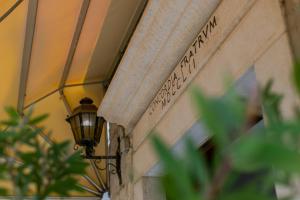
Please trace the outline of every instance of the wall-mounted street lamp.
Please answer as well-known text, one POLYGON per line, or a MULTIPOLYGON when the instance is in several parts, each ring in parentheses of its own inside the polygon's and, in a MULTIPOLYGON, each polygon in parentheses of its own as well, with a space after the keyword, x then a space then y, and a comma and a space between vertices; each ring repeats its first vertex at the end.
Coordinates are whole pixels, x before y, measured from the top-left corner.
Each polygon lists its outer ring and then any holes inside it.
MULTIPOLYGON (((118 147, 115 155, 94 155, 95 151, 94 148, 99 144, 101 137, 103 126, 105 122, 104 118, 97 116, 97 107, 93 103, 92 99, 85 97, 80 102, 80 106, 76 107, 73 111, 71 116, 68 116, 66 120, 71 126, 76 145, 81 146, 85 148, 85 154, 83 157, 87 159, 100 160, 115 160, 116 164, 109 163, 110 167, 115 167, 115 171, 118 176, 120 185, 122 183, 121 174, 121 162, 120 142, 118 139, 118 147)), ((105 169, 108 170, 110 169, 105 169)))

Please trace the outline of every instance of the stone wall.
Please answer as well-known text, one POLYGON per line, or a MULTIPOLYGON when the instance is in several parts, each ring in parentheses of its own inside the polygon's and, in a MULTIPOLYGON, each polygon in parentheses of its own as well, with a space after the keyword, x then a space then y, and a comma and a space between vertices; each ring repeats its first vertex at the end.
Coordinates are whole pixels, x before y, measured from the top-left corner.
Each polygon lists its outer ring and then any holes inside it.
MULTIPOLYGON (((145 177, 151 169, 157 162, 157 158, 154 153, 147 137, 150 131, 155 129, 166 142, 172 146, 176 143, 181 140, 187 130, 191 128, 198 119, 191 103, 190 95, 188 89, 189 84, 199 86, 206 94, 219 96, 224 94, 224 74, 230 74, 233 79, 237 80, 253 65, 259 85, 264 85, 270 78, 274 79, 274 89, 279 92, 285 95, 285 97, 282 107, 283 112, 287 117, 291 115, 293 107, 297 102, 294 89, 291 85, 291 71, 293 63, 293 58, 290 46, 284 18, 285 8, 281 0, 223 0, 211 17, 216 17, 216 22, 217 26, 211 36, 206 42, 195 60, 195 65, 200 69, 196 73, 189 81, 186 88, 179 93, 165 110, 154 117, 149 117, 149 112, 145 112, 129 135, 131 137, 132 147, 130 150, 122 155, 122 163, 126 165, 122 167, 124 183, 119 187, 113 177, 111 184, 112 191, 111 192, 113 200, 160 200, 165 198, 157 189, 157 179, 154 177, 145 177)), ((120 130, 114 132, 112 137, 123 136, 120 130)))
MULTIPOLYGON (((250 66, 255 66, 255 69, 260 70, 256 73, 260 83, 278 74, 283 77, 275 81, 275 85, 282 91, 288 95, 293 95, 289 85, 291 64, 290 51, 280 2, 276 0, 269 0, 247 1, 223 1, 219 6, 214 15, 224 20, 222 23, 228 27, 222 27, 221 19, 219 22, 219 31, 216 27, 216 33, 208 42, 204 50, 203 55, 207 55, 207 62, 201 63, 202 68, 190 84, 196 85, 210 95, 222 95, 224 92, 224 78, 225 74, 230 74, 235 80, 239 79, 250 66), (261 59, 273 50, 273 59, 269 59, 270 64, 263 66, 261 59), (220 37, 225 37, 215 48, 215 52, 211 50, 220 37), (279 71, 272 69, 272 64, 279 67, 279 71), (275 51, 276 45, 281 45, 282 49, 275 51), (280 60, 275 64, 275 58, 280 60), (231 26, 230 30, 225 31, 229 26, 231 26)), ((156 129, 165 140, 171 145, 175 144, 193 124, 197 121, 197 117, 192 106, 189 92, 186 89, 174 102, 174 103, 163 115, 158 118, 153 118, 159 122, 155 123, 148 119, 148 113, 144 114, 133 131, 133 163, 135 171, 134 176, 135 182, 142 176, 157 162, 157 158, 153 153, 147 135, 151 129, 156 129), (144 158, 147 154, 147 160, 140 162, 144 158)))
POLYGON ((287 27, 288 32, 289 34, 290 42, 293 53, 295 57, 295 59, 300 60, 300 0, 285 0, 283 2, 285 9, 285 16, 287 27))
POLYGON ((110 188, 111 198, 114 200, 128 200, 133 199, 132 194, 133 196, 133 191, 132 176, 133 172, 132 167, 132 148, 131 148, 127 146, 127 141, 129 145, 130 143, 130 139, 125 136, 124 128, 120 126, 115 124, 111 124, 110 129, 110 143, 109 152, 112 156, 116 153, 118 145, 118 139, 120 140, 121 150, 121 185, 119 179, 117 175, 115 174, 111 174, 110 177, 110 188))

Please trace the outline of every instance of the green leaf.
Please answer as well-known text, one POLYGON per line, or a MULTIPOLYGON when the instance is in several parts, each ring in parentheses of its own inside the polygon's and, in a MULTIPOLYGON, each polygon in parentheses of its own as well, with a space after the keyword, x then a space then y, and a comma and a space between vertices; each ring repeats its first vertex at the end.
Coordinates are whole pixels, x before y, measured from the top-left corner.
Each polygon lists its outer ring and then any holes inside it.
POLYGON ((11 119, 15 119, 16 120, 20 118, 20 116, 16 109, 13 107, 6 107, 5 109, 6 113, 10 116, 11 119))
POLYGON ((30 118, 29 125, 37 125, 39 123, 43 121, 49 117, 49 114, 42 114, 44 115, 40 115, 31 119, 30 118))
POLYGON ((40 152, 33 151, 35 152, 18 152, 18 155, 22 160, 24 164, 30 164, 35 160, 39 159, 42 155, 40 152))
POLYGON ((233 139, 237 137, 234 133, 238 133, 245 123, 245 115, 246 109, 245 102, 232 90, 229 91, 228 94, 220 98, 208 98, 204 96, 200 90, 193 88, 192 92, 193 98, 198 109, 197 108, 198 113, 205 125, 209 132, 213 136, 212 140, 213 139, 218 147, 224 147, 228 145, 233 139))
POLYGON ((3 188, 0 188, 0 195, 3 196, 7 196, 8 194, 8 193, 7 189, 3 188))
POLYGON ((77 185, 77 180, 73 178, 69 177, 67 177, 67 178, 59 180, 57 180, 51 185, 47 188, 45 192, 46 196, 47 196, 50 194, 56 194, 64 196, 69 196, 69 192, 72 191, 78 191, 79 189, 79 187, 77 185))
POLYGON ((10 127, 14 127, 18 125, 18 121, 10 120, 3 120, 1 121, 1 125, 2 125, 10 127))
POLYGON ((252 137, 246 137, 239 140, 233 147, 231 153, 232 158, 233 162, 235 168, 244 171, 253 171, 261 169, 271 169, 282 170, 286 172, 300 173, 300 153, 289 148, 282 144, 267 140, 263 137, 259 136, 254 136, 252 137))
POLYGON ((80 154, 80 152, 75 152, 65 160, 65 163, 69 165, 68 172, 70 174, 82 174, 84 173, 86 168, 88 165, 82 158, 80 154))
POLYGON ((211 179, 207 164, 204 156, 201 151, 197 150, 197 149, 193 142, 189 139, 188 138, 185 145, 186 149, 185 158, 185 163, 189 166, 187 166, 192 177, 192 179, 194 178, 197 180, 195 184, 199 184, 201 192, 205 192, 207 188, 207 187, 210 183, 211 179))
POLYGON ((194 187, 193 182, 190 178, 188 171, 188 169, 184 166, 182 162, 176 159, 173 154, 169 151, 166 145, 156 136, 152 134, 151 140, 155 150, 160 157, 166 174, 163 179, 164 186, 167 194, 170 199, 175 200, 180 200, 184 199, 189 200, 200 200, 200 193, 196 191, 194 187))
POLYGON ((280 95, 274 92, 273 93, 271 89, 272 87, 273 81, 269 81, 261 93, 262 97, 262 102, 264 111, 266 118, 270 124, 271 126, 275 125, 280 121, 282 120, 282 116, 280 110, 280 106, 282 99, 282 95, 280 95))

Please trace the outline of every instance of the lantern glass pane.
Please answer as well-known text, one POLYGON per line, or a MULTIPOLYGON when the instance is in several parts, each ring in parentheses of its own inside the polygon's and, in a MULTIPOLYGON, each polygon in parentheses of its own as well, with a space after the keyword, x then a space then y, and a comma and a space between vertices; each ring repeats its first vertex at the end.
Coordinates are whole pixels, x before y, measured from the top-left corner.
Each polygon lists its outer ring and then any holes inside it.
POLYGON ((104 121, 103 118, 96 117, 95 132, 94 141, 95 139, 95 144, 98 144, 100 141, 102 132, 103 126, 104 121))
POLYGON ((81 126, 80 119, 80 114, 79 114, 75 116, 74 117, 74 118, 76 126, 77 134, 79 139, 79 143, 82 144, 82 140, 84 139, 84 132, 83 134, 80 124, 81 126))
POLYGON ((90 114, 87 112, 83 113, 82 114, 82 125, 84 133, 85 139, 90 140, 88 141, 92 141, 93 137, 92 136, 91 130, 92 122, 90 118, 90 114))
POLYGON ((96 119, 97 118, 96 113, 90 113, 90 119, 92 123, 91 125, 92 125, 90 128, 91 133, 91 137, 93 140, 94 146, 96 144, 95 141, 94 137, 95 139, 95 134, 98 134, 94 131, 96 131, 95 127, 96 119))
POLYGON ((78 135, 81 133, 79 132, 78 132, 75 119, 74 117, 70 119, 70 122, 73 134, 75 141, 76 144, 80 144, 80 139, 78 135))

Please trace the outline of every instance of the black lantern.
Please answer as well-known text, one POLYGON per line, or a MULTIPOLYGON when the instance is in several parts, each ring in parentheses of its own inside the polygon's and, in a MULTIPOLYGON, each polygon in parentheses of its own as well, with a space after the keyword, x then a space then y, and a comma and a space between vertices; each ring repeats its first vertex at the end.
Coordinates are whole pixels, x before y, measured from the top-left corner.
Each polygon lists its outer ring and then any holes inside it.
POLYGON ((71 116, 68 116, 66 120, 71 126, 74 138, 77 145, 85 147, 86 154, 83 158, 90 159, 105 160, 109 160, 113 159, 116 160, 116 164, 109 163, 109 166, 116 168, 116 172, 119 178, 120 183, 121 185, 121 172, 120 165, 121 159, 120 146, 120 142, 118 139, 118 145, 116 155, 108 155, 94 156, 94 147, 98 145, 100 141, 104 123, 105 122, 104 118, 97 116, 97 107, 93 104, 93 100, 89 98, 85 97, 80 102, 80 106, 76 107, 73 111, 71 116))
POLYGON ((76 144, 80 146, 85 146, 86 150, 87 156, 89 156, 93 154, 93 147, 97 145, 100 141, 101 136, 102 132, 102 128, 104 123, 104 119, 100 117, 97 116, 97 107, 93 104, 93 100, 90 100, 92 99, 86 97, 80 101, 80 106, 74 109, 74 110, 71 116, 69 116, 66 120, 70 123, 75 141, 76 144))

